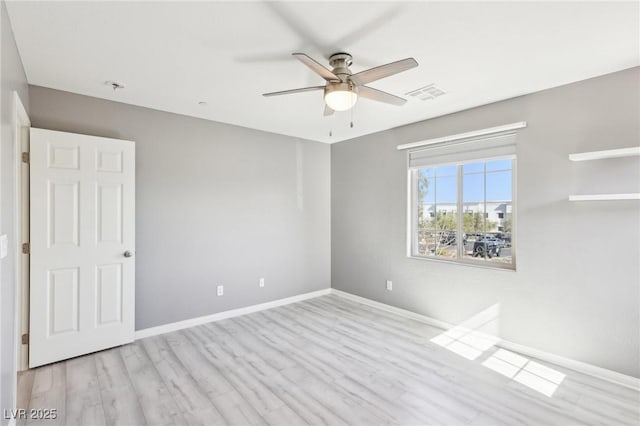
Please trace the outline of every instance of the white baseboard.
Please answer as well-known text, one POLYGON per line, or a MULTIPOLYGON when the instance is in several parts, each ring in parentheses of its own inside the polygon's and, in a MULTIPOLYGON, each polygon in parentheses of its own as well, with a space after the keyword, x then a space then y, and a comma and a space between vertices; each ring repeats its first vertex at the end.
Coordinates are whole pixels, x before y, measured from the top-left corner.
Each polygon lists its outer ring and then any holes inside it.
POLYGON ((303 294, 259 304, 217 313, 181 321, 135 331, 134 336, 135 340, 179 330, 207 323, 269 309, 329 294, 331 293, 331 288, 325 289, 303 294))
MULTIPOLYGON (((498 338, 497 346, 566 368, 636 390, 640 390, 640 379, 600 367, 564 357, 530 347, 498 338)), ((444 330, 451 329, 457 325, 452 324, 410 311, 379 302, 339 290, 331 288, 331 293, 349 300, 376 308, 408 318, 413 319, 444 330)))

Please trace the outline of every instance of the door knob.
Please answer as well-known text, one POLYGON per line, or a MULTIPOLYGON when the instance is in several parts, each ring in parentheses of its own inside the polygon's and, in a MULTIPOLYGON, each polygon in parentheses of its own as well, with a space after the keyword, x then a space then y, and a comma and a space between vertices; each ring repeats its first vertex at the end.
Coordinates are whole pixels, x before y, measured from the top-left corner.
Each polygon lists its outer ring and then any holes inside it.
POLYGON ((124 257, 127 257, 128 258, 133 256, 133 253, 130 251, 125 251, 124 253, 124 257))

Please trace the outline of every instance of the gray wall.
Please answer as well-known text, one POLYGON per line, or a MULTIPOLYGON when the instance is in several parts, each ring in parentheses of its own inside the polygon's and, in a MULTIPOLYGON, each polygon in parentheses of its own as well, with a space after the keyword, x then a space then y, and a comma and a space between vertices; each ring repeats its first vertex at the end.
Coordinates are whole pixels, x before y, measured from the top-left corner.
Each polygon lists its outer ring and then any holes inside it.
MULTIPOLYGON (((14 367, 15 349, 15 323, 14 254, 12 249, 15 245, 14 236, 15 230, 13 216, 15 191, 14 162, 15 157, 13 136, 14 116, 14 91, 17 91, 24 105, 28 110, 28 87, 21 60, 18 53, 4 1, 0 1, 0 121, 0 234, 8 234, 10 254, 0 262, 0 384, 0 417, 3 409, 10 409, 14 407, 13 387, 16 379, 14 367)), ((1 423, 4 424, 8 421, 2 417, 1 423)))
POLYGON ((636 146, 640 140, 640 67, 465 111, 332 145, 332 287, 456 324, 497 303, 500 307, 500 336, 508 340, 640 378, 640 201, 568 202, 569 193, 640 192, 640 170, 638 158, 614 159, 583 163, 568 162, 568 153, 636 146), (517 200, 517 272, 504 271, 406 258, 406 153, 397 151, 395 145, 522 121, 529 122, 518 138, 517 200), (394 280, 393 292, 385 291, 385 279, 394 280))
POLYGON ((330 288, 330 149, 328 145, 64 92, 30 86, 30 119, 35 127, 136 141, 136 328, 141 329, 322 289, 330 288), (216 297, 217 284, 225 285, 225 296, 216 297), (267 286, 259 288, 258 279, 265 276, 267 286))

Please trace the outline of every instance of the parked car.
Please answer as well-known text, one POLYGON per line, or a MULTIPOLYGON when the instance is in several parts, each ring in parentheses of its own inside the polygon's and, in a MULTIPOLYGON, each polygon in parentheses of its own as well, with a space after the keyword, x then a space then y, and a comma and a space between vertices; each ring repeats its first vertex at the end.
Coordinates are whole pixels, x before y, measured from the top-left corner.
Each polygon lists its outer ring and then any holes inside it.
POLYGON ((448 235, 441 237, 440 242, 441 244, 446 245, 454 245, 456 242, 456 238, 455 234, 451 234, 453 235, 448 235))
POLYGON ((506 243, 504 239, 498 238, 488 238, 495 242, 499 248, 504 248, 506 245, 506 243))
MULTIPOLYGON (((454 231, 453 233, 447 234, 442 235, 440 239, 440 244, 449 245, 455 245, 457 240, 456 234, 454 231)), ((463 235, 463 244, 467 244, 467 236, 464 232, 463 235)))
POLYGON ((478 256, 490 258, 493 256, 499 257, 501 249, 503 244, 500 240, 493 238, 484 238, 474 242, 473 249, 473 257, 478 257, 478 256))

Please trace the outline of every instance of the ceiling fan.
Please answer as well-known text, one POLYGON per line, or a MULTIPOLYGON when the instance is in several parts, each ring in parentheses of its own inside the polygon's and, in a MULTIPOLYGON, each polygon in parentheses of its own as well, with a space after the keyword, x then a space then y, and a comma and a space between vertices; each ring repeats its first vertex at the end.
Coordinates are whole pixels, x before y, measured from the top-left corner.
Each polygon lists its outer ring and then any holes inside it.
POLYGON ((322 86, 317 86, 281 91, 262 94, 265 97, 320 90, 324 90, 324 99, 325 103, 324 116, 330 115, 337 111, 346 111, 353 107, 360 97, 399 106, 406 103, 406 99, 366 86, 369 83, 407 70, 419 66, 415 58, 408 58, 376 67, 354 74, 348 69, 352 64, 352 56, 347 53, 339 52, 330 56, 329 63, 333 70, 328 69, 304 53, 293 53, 292 55, 306 65, 313 71, 326 80, 326 84, 322 86))

